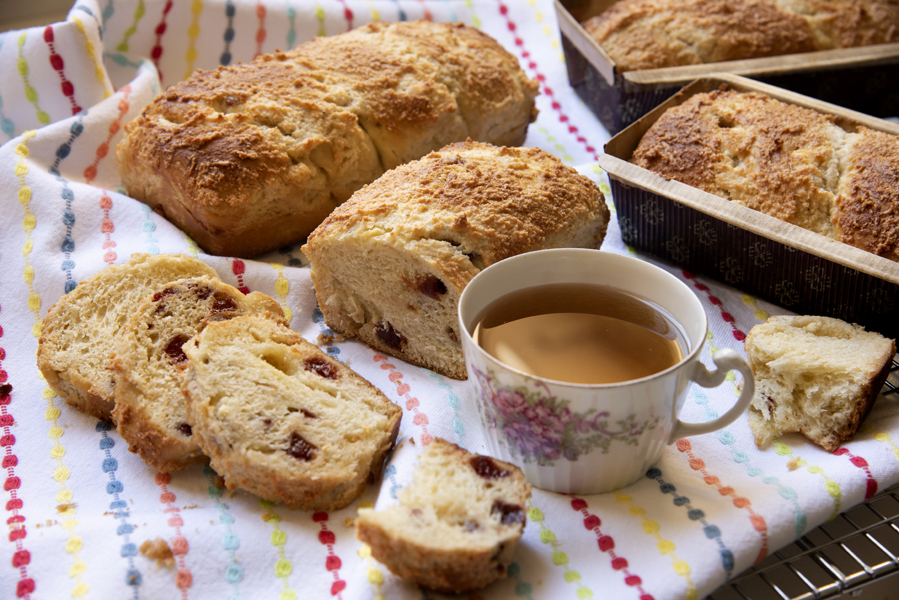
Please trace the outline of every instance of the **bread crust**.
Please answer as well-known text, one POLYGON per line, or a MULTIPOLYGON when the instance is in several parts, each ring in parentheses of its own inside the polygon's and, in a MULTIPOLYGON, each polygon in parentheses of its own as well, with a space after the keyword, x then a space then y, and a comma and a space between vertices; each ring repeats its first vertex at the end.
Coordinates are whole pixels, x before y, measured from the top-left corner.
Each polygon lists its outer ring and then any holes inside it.
POLYGON ((341 201, 388 169, 417 158, 448 143, 473 138, 510 145, 523 143, 528 125, 536 115, 537 82, 526 77, 514 57, 488 36, 468 26, 423 22, 373 23, 334 37, 317 38, 292 50, 264 55, 251 62, 196 73, 165 91, 135 120, 125 125, 125 136, 117 148, 117 159, 125 188, 131 196, 146 203, 191 235, 203 249, 213 254, 249 257, 305 238, 341 201))
POLYGON ((630 159, 636 165, 777 218, 891 260, 899 260, 899 137, 861 127, 848 132, 835 123, 835 117, 776 100, 760 93, 718 90, 694 95, 680 105, 667 110, 645 134, 630 159))
POLYGON ((710 63, 895 42, 899 40, 899 7, 895 2, 872 0, 621 0, 583 24, 586 30, 610 56, 619 72, 710 63))
POLYGON ((503 259, 532 250, 562 247, 600 248, 611 216, 603 196, 595 184, 546 152, 533 148, 505 148, 469 141, 448 146, 417 161, 396 168, 364 188, 335 210, 310 236, 303 250, 309 259, 318 301, 328 326, 340 334, 356 336, 376 349, 456 379, 466 379, 456 312, 458 298, 465 286, 480 270, 503 259))

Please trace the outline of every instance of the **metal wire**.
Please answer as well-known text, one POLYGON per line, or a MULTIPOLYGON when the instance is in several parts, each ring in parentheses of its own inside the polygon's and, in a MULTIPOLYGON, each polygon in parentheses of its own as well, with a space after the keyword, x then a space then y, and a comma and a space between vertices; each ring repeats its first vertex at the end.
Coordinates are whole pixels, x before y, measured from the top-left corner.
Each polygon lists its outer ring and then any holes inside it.
MULTIPOLYGON (((735 578, 709 596, 709 600, 818 600, 838 598, 847 594, 857 596, 862 588, 899 573, 899 484, 808 533, 735 578)), ((891 373, 881 393, 892 401, 899 400, 899 361, 893 360, 891 373)))

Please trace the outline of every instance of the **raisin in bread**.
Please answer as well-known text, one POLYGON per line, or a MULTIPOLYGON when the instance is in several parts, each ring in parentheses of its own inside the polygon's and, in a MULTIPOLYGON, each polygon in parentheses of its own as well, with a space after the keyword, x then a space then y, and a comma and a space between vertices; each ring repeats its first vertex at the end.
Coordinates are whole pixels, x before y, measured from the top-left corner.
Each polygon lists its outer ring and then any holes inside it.
POLYGON ((465 286, 480 270, 507 257, 543 248, 570 247, 600 248, 611 214, 597 185, 546 152, 531 148, 505 148, 470 141, 451 145, 424 158, 392 170, 357 193, 327 218, 310 236, 303 250, 309 260, 317 298, 328 327, 341 334, 355 336, 381 351, 456 379, 466 378, 457 313, 458 298, 465 286))
POLYGON ((82 282, 51 307, 42 324, 37 356, 37 365, 50 387, 69 404, 86 413, 110 421, 114 403, 114 377, 107 367, 115 342, 128 319, 138 305, 160 285, 183 278, 203 276, 218 278, 214 270, 198 260, 182 255, 162 255, 134 254, 126 264, 109 266, 82 282))
POLYGON ((360 509, 356 520, 357 538, 371 546, 372 555, 397 575, 411 582, 440 592, 457 593, 479 589, 504 576, 526 524, 526 504, 532 491, 520 469, 502 461, 468 452, 440 438, 436 438, 421 453, 420 462, 413 475, 413 483, 398 492, 399 504, 382 510, 360 509))
POLYGON ((125 125, 125 135, 115 153, 127 193, 161 212, 209 253, 247 257, 304 239, 339 203, 390 168, 467 137, 505 145, 523 144, 529 123, 535 118, 538 83, 525 75, 516 58, 486 34, 463 24, 422 22, 372 23, 339 35, 316 38, 290 51, 263 55, 250 62, 195 72, 191 77, 166 89, 137 119, 125 125))
POLYGON ((894 342, 878 334, 834 318, 811 316, 775 316, 752 328, 745 341, 745 349, 755 378, 755 395, 749 409, 749 423, 758 446, 762 447, 774 437, 797 431, 829 452, 835 451, 844 442, 850 440, 873 405, 888 375, 895 349, 894 342))
POLYGON ((229 319, 244 314, 259 313, 286 324, 281 308, 275 300, 259 291, 245 295, 235 288, 219 280, 203 277, 170 282, 158 288, 133 313, 119 336, 110 365, 115 374, 115 407, 112 414, 120 434, 129 445, 129 449, 141 456, 148 465, 160 472, 174 471, 205 458, 192 434, 192 429, 187 421, 181 385, 187 361, 182 347, 209 323, 229 319))
POLYGON ((349 504, 363 491, 367 478, 378 478, 384 460, 396 440, 402 411, 370 383, 281 323, 259 315, 248 315, 209 324, 194 340, 183 347, 189 361, 183 387, 188 418, 195 438, 229 489, 241 488, 263 498, 308 510, 336 510, 349 504))

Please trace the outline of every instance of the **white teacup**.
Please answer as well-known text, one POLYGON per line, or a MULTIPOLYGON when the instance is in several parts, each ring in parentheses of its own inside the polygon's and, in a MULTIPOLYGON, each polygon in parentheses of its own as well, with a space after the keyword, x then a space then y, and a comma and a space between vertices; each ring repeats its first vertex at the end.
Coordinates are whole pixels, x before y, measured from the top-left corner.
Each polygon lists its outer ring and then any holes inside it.
POLYGON ((590 249, 554 249, 527 253, 506 259, 481 271, 465 288, 458 303, 467 373, 476 395, 489 449, 494 456, 520 466, 534 487, 562 493, 585 494, 608 492, 634 483, 660 458, 665 446, 683 437, 707 433, 722 428, 742 414, 752 399, 754 387, 751 369, 737 352, 723 348, 712 356, 718 370, 710 371, 698 360, 707 331, 707 316, 698 298, 683 282, 661 269, 636 258, 590 249), (609 384, 582 384, 562 382, 530 375, 499 361, 477 345, 472 336, 483 311, 497 299, 518 290, 541 284, 594 283, 616 288, 653 302, 667 311, 680 325, 687 341, 683 360, 668 369, 639 379, 609 384), (690 381, 706 388, 720 385, 730 370, 741 372, 744 380, 741 394, 734 406, 718 419, 704 423, 686 423, 678 419, 690 381))

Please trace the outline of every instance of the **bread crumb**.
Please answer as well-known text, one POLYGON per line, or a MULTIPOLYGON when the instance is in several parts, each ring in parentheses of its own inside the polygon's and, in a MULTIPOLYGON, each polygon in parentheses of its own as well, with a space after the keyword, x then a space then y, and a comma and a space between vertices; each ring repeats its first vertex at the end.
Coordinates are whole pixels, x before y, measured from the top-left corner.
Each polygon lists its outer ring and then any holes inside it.
POLYGON ((355 519, 351 517, 346 517, 345 520, 345 526, 349 528, 351 528, 355 526, 355 519))
POLYGON ((796 470, 804 465, 806 463, 800 457, 796 457, 787 462, 787 466, 790 471, 796 470))
POLYGON ((410 437, 409 440, 410 444, 415 445, 414 438, 410 437))
POLYGON ((157 538, 154 540, 147 540, 142 543, 139 548, 140 553, 148 558, 156 561, 157 567, 162 566, 173 566, 175 562, 173 553, 167 542, 161 538, 157 538))
POLYGON ((332 332, 328 333, 320 333, 317 338, 318 345, 330 346, 336 343, 344 342, 347 339, 344 335, 332 332))

